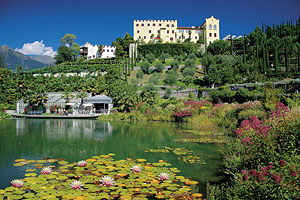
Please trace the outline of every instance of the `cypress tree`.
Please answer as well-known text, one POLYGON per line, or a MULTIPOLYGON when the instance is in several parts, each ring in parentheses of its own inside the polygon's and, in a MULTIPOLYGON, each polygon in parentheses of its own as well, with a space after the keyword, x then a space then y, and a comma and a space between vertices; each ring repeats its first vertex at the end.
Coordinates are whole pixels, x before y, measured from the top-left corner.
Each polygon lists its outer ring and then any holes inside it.
POLYGON ((262 67, 262 73, 266 73, 265 72, 266 66, 265 68, 266 64, 266 57, 265 53, 266 55, 265 48, 265 44, 262 45, 263 49, 263 53, 262 60, 263 58, 262 67))
POLYGON ((245 38, 245 34, 244 33, 243 42, 243 62, 245 65, 246 61, 246 56, 245 55, 246 51, 245 47, 246 49, 245 45, 246 46, 245 38))
POLYGON ((231 45, 230 48, 231 50, 231 55, 233 55, 233 43, 232 36, 231 34, 230 39, 231 43, 230 41, 231 45))
POLYGON ((288 45, 287 38, 285 38, 285 60, 286 74, 288 77, 289 73, 289 65, 288 50, 288 45))
POLYGON ((257 60, 256 67, 256 71, 258 71, 259 64, 260 64, 259 54, 258 41, 256 41, 256 62, 257 60))
POLYGON ((275 73, 278 74, 278 66, 279 68, 278 63, 278 45, 277 41, 273 41, 275 42, 274 46, 274 50, 275 64, 275 73))
POLYGON ((131 73, 130 67, 129 58, 126 57, 126 61, 127 65, 126 63, 128 71, 128 76, 130 76, 130 71, 131 73))
POLYGON ((269 68, 269 59, 268 46, 266 41, 266 48, 265 46, 266 50, 266 72, 269 68))
POLYGON ((300 72, 300 46, 299 42, 297 46, 298 48, 298 72, 300 72))

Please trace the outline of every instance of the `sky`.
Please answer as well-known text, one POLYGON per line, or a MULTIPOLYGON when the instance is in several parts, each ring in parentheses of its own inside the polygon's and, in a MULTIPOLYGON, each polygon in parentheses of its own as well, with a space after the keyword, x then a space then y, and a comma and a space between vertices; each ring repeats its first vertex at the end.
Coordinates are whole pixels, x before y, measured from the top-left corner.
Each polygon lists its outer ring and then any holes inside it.
POLYGON ((0 46, 4 44, 27 55, 48 55, 53 56, 60 45, 60 39, 67 33, 75 34, 77 38, 75 42, 82 46, 85 43, 109 45, 118 37, 123 37, 127 32, 133 36, 133 20, 145 20, 149 19, 158 20, 178 20, 178 26, 199 26, 210 16, 220 19, 220 35, 222 39, 229 34, 236 35, 248 34, 254 30, 256 26, 261 26, 262 22, 270 25, 277 24, 293 19, 293 23, 300 16, 300 0, 215 0, 211 1, 195 0, 151 0, 147 1, 141 0, 0 0, 0 46))

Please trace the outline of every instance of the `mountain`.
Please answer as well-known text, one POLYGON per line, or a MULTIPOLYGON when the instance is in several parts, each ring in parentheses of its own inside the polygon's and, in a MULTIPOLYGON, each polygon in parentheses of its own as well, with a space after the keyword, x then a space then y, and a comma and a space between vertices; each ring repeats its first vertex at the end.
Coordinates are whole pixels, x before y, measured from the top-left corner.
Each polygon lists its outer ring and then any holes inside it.
POLYGON ((30 57, 23 54, 15 51, 6 45, 2 45, 1 47, 0 45, 0 56, 1 54, 3 61, 4 59, 4 64, 5 68, 14 70, 15 71, 18 66, 22 66, 23 68, 23 70, 29 70, 37 68, 42 68, 48 65, 41 62, 35 60, 30 57))
POLYGON ((31 58, 39 62, 43 63, 47 65, 54 65, 55 61, 54 57, 48 56, 31 56, 31 58))

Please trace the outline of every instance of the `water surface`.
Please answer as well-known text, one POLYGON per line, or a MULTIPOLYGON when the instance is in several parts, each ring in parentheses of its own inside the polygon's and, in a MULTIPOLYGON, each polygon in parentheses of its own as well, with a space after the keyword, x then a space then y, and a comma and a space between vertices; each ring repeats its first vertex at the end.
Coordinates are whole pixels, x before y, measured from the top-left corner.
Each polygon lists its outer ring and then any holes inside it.
POLYGON ((0 121, 0 189, 7 187, 12 179, 23 178, 27 166, 19 167, 13 167, 14 160, 21 158, 38 160, 46 157, 55 158, 66 158, 66 160, 72 162, 90 158, 95 155, 115 153, 114 160, 130 158, 135 159, 140 158, 144 158, 151 162, 157 162, 160 160, 164 160, 181 170, 180 174, 197 180, 201 183, 197 186, 200 192, 205 193, 205 183, 218 181, 220 178, 217 174, 218 170, 221 165, 221 157, 219 154, 220 147, 214 144, 180 143, 174 142, 173 139, 192 138, 201 137, 177 132, 181 129, 180 124, 173 123, 149 122, 103 122, 96 120, 58 119, 9 119, 0 121), (171 153, 167 154, 159 153, 144 153, 147 148, 158 148, 163 146, 173 147, 184 147, 191 150, 204 161, 208 164, 205 165, 195 164, 188 165, 177 159, 179 158, 171 153))

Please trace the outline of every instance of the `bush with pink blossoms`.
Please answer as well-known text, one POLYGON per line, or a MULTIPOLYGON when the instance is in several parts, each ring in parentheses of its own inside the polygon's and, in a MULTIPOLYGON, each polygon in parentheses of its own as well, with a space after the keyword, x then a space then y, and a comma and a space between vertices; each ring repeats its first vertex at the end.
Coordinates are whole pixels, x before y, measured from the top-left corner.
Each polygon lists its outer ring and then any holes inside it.
POLYGON ((213 187, 211 191, 214 199, 299 199, 300 189, 299 175, 300 171, 300 119, 290 117, 288 108, 283 103, 278 103, 265 121, 260 120, 255 116, 250 117, 250 119, 244 120, 236 131, 236 137, 226 148, 224 152, 224 166, 228 182, 218 187, 213 187))

